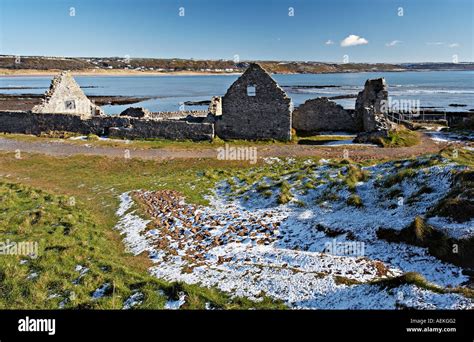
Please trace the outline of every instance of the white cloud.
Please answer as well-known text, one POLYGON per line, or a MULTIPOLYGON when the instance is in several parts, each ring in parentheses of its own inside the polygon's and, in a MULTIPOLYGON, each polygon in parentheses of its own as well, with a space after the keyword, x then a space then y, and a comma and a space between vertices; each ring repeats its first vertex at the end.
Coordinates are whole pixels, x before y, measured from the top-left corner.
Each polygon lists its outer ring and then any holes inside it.
POLYGON ((460 46, 460 44, 459 43, 455 43, 437 42, 427 42, 426 45, 433 46, 445 46, 451 48, 455 48, 460 46))
POLYGON ((327 40, 325 43, 325 45, 332 45, 335 43, 331 40, 327 40))
POLYGON ((368 44, 368 41, 366 39, 356 35, 353 35, 351 34, 341 41, 340 45, 343 47, 354 46, 359 45, 363 45, 368 44))
POLYGON ((394 40, 385 44, 388 47, 393 47, 400 44, 401 43, 403 42, 399 40, 394 40))

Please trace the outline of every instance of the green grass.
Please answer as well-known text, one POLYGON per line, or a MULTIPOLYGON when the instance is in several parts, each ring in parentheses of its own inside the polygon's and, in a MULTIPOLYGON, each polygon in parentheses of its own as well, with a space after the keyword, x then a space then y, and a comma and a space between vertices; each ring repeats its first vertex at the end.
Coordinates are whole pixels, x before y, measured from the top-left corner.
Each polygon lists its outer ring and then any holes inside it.
POLYGON ((285 204, 289 202, 293 199, 293 195, 291 193, 291 188, 290 184, 286 181, 283 181, 280 185, 280 192, 278 196, 277 201, 280 204, 285 204))
POLYGON ((462 267, 470 268, 474 267, 474 238, 457 239, 450 237, 441 231, 430 226, 423 217, 417 216, 410 225, 400 230, 396 230, 388 228, 380 228, 377 232, 378 238, 397 243, 405 243, 427 248, 430 254, 440 259, 462 267))
POLYGON ((460 172, 459 172, 454 176, 453 185, 448 194, 433 208, 428 213, 429 216, 437 216, 448 217, 460 223, 470 221, 474 216, 474 171, 470 170, 465 170, 460 172))
POLYGON ((69 138, 80 136, 79 134, 59 131, 52 131, 50 132, 41 134, 40 136, 21 134, 2 134, 1 137, 4 138, 28 142, 49 142, 61 140, 64 143, 75 145, 86 145, 106 147, 132 148, 145 149, 159 149, 163 148, 190 149, 215 148, 222 147, 226 144, 233 146, 256 146, 281 145, 291 145, 298 144, 300 140, 323 141, 343 140, 348 138, 343 136, 334 136, 318 135, 306 137, 302 137, 294 136, 291 141, 281 141, 272 139, 260 140, 223 140, 217 137, 210 141, 175 140, 156 138, 132 140, 126 140, 112 137, 105 140, 99 140, 99 137, 93 134, 86 135, 87 140, 78 139, 73 141, 69 138))
POLYGON ((462 295, 468 298, 474 298, 474 290, 464 287, 444 288, 431 283, 424 278, 421 274, 414 272, 408 272, 396 277, 392 278, 373 281, 372 285, 380 286, 382 288, 387 288, 391 289, 396 288, 403 285, 414 285, 421 288, 437 293, 443 294, 450 293, 457 293, 462 295))
POLYGON ((347 199, 346 203, 351 206, 353 206, 359 208, 363 207, 363 203, 361 197, 357 195, 353 194, 347 199))
POLYGON ((364 182, 368 180, 370 176, 370 174, 367 170, 363 170, 358 166, 354 164, 350 164, 347 168, 347 171, 344 178, 343 179, 344 182, 347 186, 350 191, 354 192, 356 188, 357 183, 362 182, 364 182))
POLYGON ((461 165, 463 165, 467 166, 471 168, 474 168, 474 151, 470 151, 465 149, 452 147, 448 147, 444 149, 440 152, 441 156, 457 163, 461 165))
POLYGON ((415 169, 407 167, 408 168, 404 168, 395 174, 389 176, 385 178, 382 182, 382 186, 386 188, 390 188, 395 185, 400 183, 407 178, 411 178, 415 176, 416 176, 417 172, 415 169))
POLYGON ((23 154, 20 160, 9 153, 0 153, 0 216, 0 228, 2 240, 21 241, 38 241, 40 246, 40 256, 20 265, 20 256, 0 256, 0 308, 19 309, 54 309, 63 299, 70 298, 64 307, 106 309, 121 308, 123 301, 135 291, 143 293, 145 297, 141 308, 162 308, 167 297, 159 294, 158 289, 168 293, 179 285, 187 295, 187 303, 183 308, 202 309, 207 301, 214 307, 230 309, 265 308, 285 308, 282 304, 266 298, 257 303, 241 298, 235 298, 215 289, 202 288, 196 285, 174 284, 158 280, 148 275, 149 260, 146 255, 133 256, 125 253, 120 234, 113 229, 117 219, 115 213, 118 203, 118 195, 125 191, 136 189, 175 189, 182 192, 190 202, 203 204, 207 202, 203 197, 216 182, 203 175, 203 170, 211 170, 216 167, 239 170, 244 164, 216 161, 212 168, 207 160, 160 162, 79 156, 68 158, 57 158, 39 155, 23 154), (99 300, 91 300, 91 293, 105 283, 114 284, 106 296, 99 300), (72 283, 80 275, 74 269, 79 263, 90 269, 77 286, 72 283), (25 279, 32 272, 38 272, 38 278, 30 280, 25 279), (52 294, 59 294, 59 298, 46 299, 52 294))
POLYGON ((384 147, 408 147, 416 145, 420 143, 420 137, 419 133, 406 129, 396 131, 390 131, 387 138, 380 139, 379 143, 384 147))

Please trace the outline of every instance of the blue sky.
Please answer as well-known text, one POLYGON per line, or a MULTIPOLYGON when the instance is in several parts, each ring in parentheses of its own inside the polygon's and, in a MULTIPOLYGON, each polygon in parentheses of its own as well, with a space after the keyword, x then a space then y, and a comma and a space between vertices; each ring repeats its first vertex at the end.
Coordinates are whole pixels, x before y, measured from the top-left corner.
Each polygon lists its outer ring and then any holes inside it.
POLYGON ((433 61, 452 62, 454 57, 461 62, 474 60, 474 0, 360 0, 356 1, 340 0, 252 0, 72 0, 0 0, 0 54, 66 56, 114 56, 211 59, 233 59, 236 54, 242 60, 305 60, 331 62, 343 62, 345 57, 350 62, 412 62, 433 61), (179 15, 180 7, 184 8, 184 16, 179 15), (290 7, 294 9, 294 16, 290 16, 290 7))

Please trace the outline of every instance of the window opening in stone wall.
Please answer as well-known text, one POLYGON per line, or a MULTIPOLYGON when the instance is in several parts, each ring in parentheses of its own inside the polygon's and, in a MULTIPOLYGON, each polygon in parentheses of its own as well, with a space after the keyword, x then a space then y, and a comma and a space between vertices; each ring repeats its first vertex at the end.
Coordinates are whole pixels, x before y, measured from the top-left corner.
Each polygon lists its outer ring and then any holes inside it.
POLYGON ((68 110, 72 110, 76 109, 75 102, 74 100, 66 100, 65 103, 65 108, 68 110))
POLYGON ((256 89, 255 85, 248 85, 247 88, 247 96, 256 96, 256 89))

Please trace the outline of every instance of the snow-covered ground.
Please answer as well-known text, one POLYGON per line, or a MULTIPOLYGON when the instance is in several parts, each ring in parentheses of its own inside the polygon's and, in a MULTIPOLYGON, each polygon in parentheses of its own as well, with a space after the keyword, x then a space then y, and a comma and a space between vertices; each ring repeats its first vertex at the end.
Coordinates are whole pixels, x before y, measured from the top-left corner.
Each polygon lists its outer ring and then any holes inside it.
MULTIPOLYGON (((446 162, 417 169, 416 173, 388 189, 380 185, 379 180, 410 164, 396 166, 393 162, 364 168, 370 175, 367 181, 358 183, 356 190, 364 205, 359 208, 347 205, 346 200, 352 193, 340 186, 337 191, 339 198, 318 203, 317 199, 335 183, 341 170, 322 161, 317 165, 312 165, 312 173, 296 179, 292 173, 282 177, 291 184, 292 201, 283 205, 276 204, 277 189, 272 189, 271 196, 264 196, 254 187, 237 196, 230 196, 233 192, 227 183, 221 183, 210 198, 208 206, 189 205, 177 193, 140 191, 135 194, 152 208, 155 223, 140 218, 134 210, 130 192, 120 195, 121 204, 117 214, 120 218, 117 227, 124 236, 124 241, 128 249, 135 255, 147 250, 154 264, 149 271, 155 276, 170 281, 182 281, 209 287, 214 286, 235 296, 244 296, 258 301, 263 294, 282 301, 295 308, 338 309, 393 309, 401 306, 425 309, 474 309, 474 301, 457 294, 440 294, 412 285, 404 285, 389 289, 373 284, 374 281, 390 278, 412 271, 420 273, 429 281, 442 287, 462 285, 468 281, 461 268, 443 262, 429 255, 426 249, 404 244, 388 243, 377 238, 376 231, 380 228, 402 229, 411 223, 417 215, 422 215, 446 194, 451 185, 452 171, 461 167, 446 162), (318 186, 309 190, 301 186, 310 177, 318 186), (396 199, 386 195, 396 187, 399 194, 396 199), (430 187, 430 192, 415 194, 422 186, 430 187), (416 196, 416 200, 403 202, 416 196)), ((446 218, 434 217, 428 223, 457 238, 474 236, 474 221, 462 224, 449 222, 446 218)), ((282 162, 273 158, 268 160, 269 164, 282 162)))
POLYGON ((429 131, 424 132, 433 140, 436 142, 447 143, 455 143, 464 145, 472 148, 474 141, 474 132, 461 132, 429 131))

